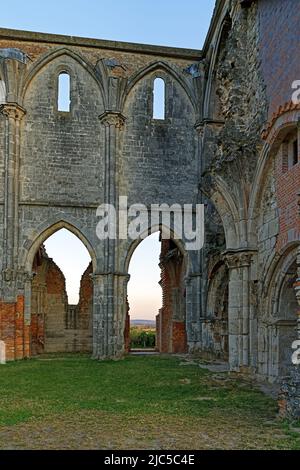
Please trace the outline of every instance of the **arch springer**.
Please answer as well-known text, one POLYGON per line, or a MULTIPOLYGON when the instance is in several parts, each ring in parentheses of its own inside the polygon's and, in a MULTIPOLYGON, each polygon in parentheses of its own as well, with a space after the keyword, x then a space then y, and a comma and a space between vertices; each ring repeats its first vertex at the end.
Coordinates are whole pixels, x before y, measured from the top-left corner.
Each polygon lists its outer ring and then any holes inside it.
POLYGON ((118 128, 120 129, 123 128, 125 124, 126 118, 120 111, 112 111, 108 110, 99 116, 100 123, 107 127, 115 126, 113 127, 118 128))
POLYGON ((26 111, 23 107, 16 103, 5 103, 0 105, 0 114, 2 114, 9 118, 11 118, 17 121, 21 121, 24 116, 26 115, 26 111))

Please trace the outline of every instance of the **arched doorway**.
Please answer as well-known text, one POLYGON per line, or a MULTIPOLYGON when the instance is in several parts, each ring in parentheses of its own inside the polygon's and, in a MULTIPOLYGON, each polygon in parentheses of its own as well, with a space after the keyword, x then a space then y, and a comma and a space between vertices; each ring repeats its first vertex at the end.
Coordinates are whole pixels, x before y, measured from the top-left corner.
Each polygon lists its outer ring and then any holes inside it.
POLYGON ((297 277, 297 264, 295 259, 290 265, 284 274, 279 294, 278 313, 276 324, 278 328, 278 340, 277 347, 274 351, 278 359, 278 373, 279 377, 287 375, 291 366, 292 360, 292 344, 296 338, 297 315, 298 311, 298 304, 294 287, 297 277))
POLYGON ((92 352, 92 324, 93 290, 91 275, 93 271, 90 255, 81 241, 75 235, 65 228, 61 228, 49 237, 40 245, 35 254, 32 267, 33 277, 31 288, 31 306, 30 345, 31 355, 58 352, 92 352))
POLYGON ((158 352, 167 353, 185 353, 187 350, 185 288, 186 263, 184 255, 174 239, 162 239, 161 232, 151 235, 141 242, 132 255, 129 266, 129 272, 131 276, 128 287, 128 312, 125 331, 125 342, 128 351, 130 349, 129 330, 129 322, 132 328, 139 323, 144 327, 149 322, 155 332, 155 348, 158 352))
POLYGON ((203 334, 205 338, 205 351, 227 362, 229 358, 228 318, 228 306, 229 284, 229 275, 227 266, 223 261, 219 261, 213 268, 209 275, 207 302, 207 318, 203 326, 203 334))
POLYGON ((285 250, 281 252, 281 256, 276 256, 270 264, 269 271, 266 276, 265 281, 267 288, 264 292, 265 303, 262 306, 262 311, 267 312, 259 318, 258 327, 258 373, 263 376, 267 376, 269 381, 273 382, 280 381, 282 377, 290 375, 290 369, 292 365, 292 345, 297 337, 297 318, 298 306, 295 288, 295 284, 297 277, 297 263, 298 243, 291 243, 285 250))

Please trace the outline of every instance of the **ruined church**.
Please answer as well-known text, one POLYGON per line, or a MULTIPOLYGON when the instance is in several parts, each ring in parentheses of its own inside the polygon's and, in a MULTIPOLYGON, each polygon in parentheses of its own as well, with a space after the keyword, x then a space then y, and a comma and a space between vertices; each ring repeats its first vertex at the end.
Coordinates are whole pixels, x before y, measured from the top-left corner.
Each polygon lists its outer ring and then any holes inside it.
POLYGON ((300 319, 300 166, 299 151, 300 93, 293 99, 300 87, 300 10, 296 0, 217 0, 207 37, 202 50, 163 47, 4 29, 0 29, 0 340, 5 341, 7 360, 25 359, 44 352, 85 351, 97 359, 122 357, 128 349, 129 308, 127 299, 128 269, 131 257, 140 240, 99 240, 96 234, 96 207, 105 202, 117 206, 119 196, 127 195, 129 204, 205 204, 205 244, 200 251, 186 251, 184 239, 162 240, 160 261, 163 304, 157 316, 157 349, 167 353, 189 352, 228 361, 230 370, 250 374, 259 379, 275 382, 290 374, 293 341, 297 340, 297 323, 300 319), (69 230, 81 240, 90 254, 91 263, 81 278, 79 305, 68 305, 63 273, 47 255, 43 243, 54 233, 63 228, 69 230), (164 111, 158 120, 154 114, 154 93, 158 80, 164 87, 164 111), (60 109, 58 98, 61 79, 68 79, 70 99, 66 108, 60 109))

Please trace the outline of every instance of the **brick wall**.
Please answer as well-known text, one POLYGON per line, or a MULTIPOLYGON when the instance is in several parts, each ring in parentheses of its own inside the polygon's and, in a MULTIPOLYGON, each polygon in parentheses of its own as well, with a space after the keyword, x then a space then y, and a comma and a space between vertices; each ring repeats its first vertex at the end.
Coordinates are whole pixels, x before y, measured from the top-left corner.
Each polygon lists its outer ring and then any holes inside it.
POLYGON ((17 296, 17 303, 6 303, 0 302, 0 336, 6 345, 6 359, 8 360, 21 359, 29 355, 29 327, 25 325, 24 318, 24 296, 17 296))
POLYGON ((32 353, 51 352, 63 351, 65 346, 65 337, 64 332, 68 306, 68 302, 65 285, 65 279, 62 272, 52 259, 48 258, 44 251, 40 250, 34 263, 36 271, 36 275, 32 283, 32 321, 31 325, 32 353))
POLYGON ((78 305, 74 306, 75 323, 72 328, 65 330, 66 338, 66 349, 70 351, 91 352, 92 350, 92 309, 93 287, 91 278, 92 270, 92 264, 91 262, 83 274, 81 279, 78 305))
POLYGON ((258 15, 260 35, 260 41, 259 46, 261 61, 261 67, 266 87, 269 104, 269 118, 277 110, 279 106, 290 101, 293 91, 291 87, 293 81, 300 80, 300 67, 299 54, 300 32, 300 9, 298 0, 259 0, 258 5, 258 15))
POLYGON ((290 168, 283 167, 282 156, 282 148, 277 155, 276 164, 276 183, 277 201, 279 212, 279 234, 277 240, 276 249, 280 250, 286 246, 289 242, 300 240, 300 220, 298 212, 298 200, 297 195, 300 189, 300 159, 298 154, 298 163, 290 168))
POLYGON ((161 245, 161 256, 160 260, 161 272, 162 302, 162 306, 156 319, 157 333, 157 342, 156 347, 160 352, 169 353, 183 353, 187 351, 186 327, 185 322, 185 294, 183 277, 184 275, 184 264, 183 257, 179 250, 173 241, 169 240, 162 240, 161 245))
POLYGON ((92 348, 92 298, 93 292, 92 281, 90 276, 92 272, 92 263, 87 267, 81 279, 79 301, 78 305, 69 305, 66 291, 64 275, 52 259, 48 258, 43 249, 38 252, 35 259, 34 268, 37 273, 32 284, 32 297, 31 334, 31 355, 47 352, 90 352, 92 348))

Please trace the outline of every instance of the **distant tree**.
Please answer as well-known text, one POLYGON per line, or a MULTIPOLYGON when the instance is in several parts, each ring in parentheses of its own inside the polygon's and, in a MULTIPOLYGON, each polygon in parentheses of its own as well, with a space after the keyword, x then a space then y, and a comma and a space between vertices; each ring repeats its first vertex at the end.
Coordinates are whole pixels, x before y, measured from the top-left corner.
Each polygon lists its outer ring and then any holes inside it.
POLYGON ((155 343, 156 335, 155 330, 149 329, 143 329, 136 327, 131 327, 130 332, 131 348, 153 348, 155 347, 155 343))

